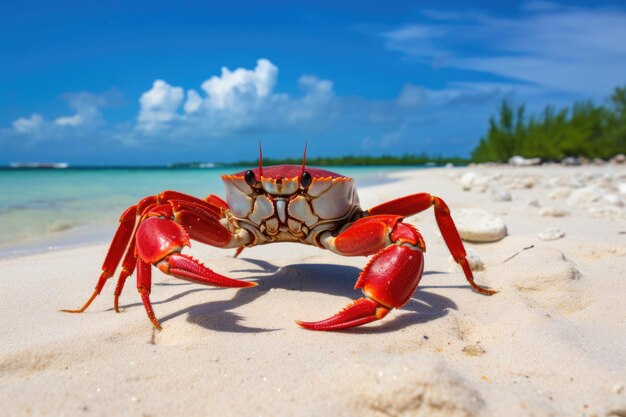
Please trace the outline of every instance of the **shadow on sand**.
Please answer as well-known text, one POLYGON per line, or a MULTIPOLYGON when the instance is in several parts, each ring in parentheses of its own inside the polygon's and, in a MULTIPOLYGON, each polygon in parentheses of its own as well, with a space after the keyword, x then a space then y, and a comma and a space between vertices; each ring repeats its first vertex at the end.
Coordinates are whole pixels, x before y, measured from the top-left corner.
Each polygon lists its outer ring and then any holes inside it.
MULTIPOLYGON (((355 299, 361 297, 362 293, 353 289, 360 271, 357 267, 328 264, 302 264, 279 267, 265 261, 246 258, 241 258, 258 268, 236 270, 232 272, 247 272, 253 274, 249 279, 259 283, 260 286, 237 291, 233 298, 221 301, 212 301, 184 308, 161 318, 162 323, 187 313, 187 321, 213 331, 252 333, 275 331, 279 329, 249 327, 242 324, 245 319, 235 312, 241 306, 250 303, 266 294, 270 289, 284 289, 294 291, 294 297, 298 297, 297 291, 309 291, 330 294, 355 299)), ((352 328, 343 332, 357 334, 367 334, 392 332, 416 324, 429 322, 446 315, 449 309, 457 309, 456 305, 451 299, 425 291, 422 285, 415 293, 412 298, 401 310, 413 313, 396 316, 389 315, 381 326, 352 328)), ((213 287, 189 289, 167 299, 153 302, 154 305, 167 303, 199 291, 221 290, 213 287)), ((294 317, 294 319, 322 319, 327 317, 294 317)), ((141 303, 133 303, 124 307, 141 306, 141 303)), ((425 272, 425 275, 439 274, 442 272, 425 272)), ((336 312, 345 306, 339 303, 336 312)), ((165 283, 170 286, 178 284, 165 283)))

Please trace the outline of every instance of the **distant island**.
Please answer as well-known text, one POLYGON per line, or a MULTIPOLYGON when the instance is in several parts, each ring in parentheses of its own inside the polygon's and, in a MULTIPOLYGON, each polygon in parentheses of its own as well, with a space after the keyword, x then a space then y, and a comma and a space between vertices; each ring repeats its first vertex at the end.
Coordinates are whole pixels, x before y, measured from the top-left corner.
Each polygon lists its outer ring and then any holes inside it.
MULTIPOLYGON (((307 158, 306 164, 313 166, 406 166, 423 165, 434 166, 450 164, 459 165, 466 165, 471 162, 468 158, 454 157, 430 156, 423 154, 405 154, 400 156, 387 155, 377 156, 357 156, 351 155, 335 157, 325 157, 307 158)), ((293 164, 298 165, 302 163, 302 158, 264 158, 262 163, 266 166, 288 164, 293 164)), ((222 165, 237 166, 258 166, 258 159, 253 161, 241 161, 222 165)))
MULTIPOLYGON (((456 157, 430 156, 424 154, 406 154, 401 156, 386 155, 378 156, 357 156, 351 155, 335 157, 325 157, 307 158, 306 164, 310 166, 443 166, 448 164, 459 165, 466 165, 471 162, 468 158, 456 157)), ((184 169, 213 168, 216 167, 256 167, 259 163, 259 159, 254 160, 223 163, 189 162, 179 162, 168 164, 167 168, 184 169)), ((302 164, 302 158, 263 158, 263 165, 267 166, 291 164, 292 165, 298 165, 302 164)))

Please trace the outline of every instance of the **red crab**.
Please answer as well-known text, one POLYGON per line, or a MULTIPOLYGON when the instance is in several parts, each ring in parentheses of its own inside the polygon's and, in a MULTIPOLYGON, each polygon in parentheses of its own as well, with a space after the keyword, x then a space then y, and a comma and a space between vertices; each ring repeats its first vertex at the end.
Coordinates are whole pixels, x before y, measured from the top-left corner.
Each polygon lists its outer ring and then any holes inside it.
POLYGON ((112 277, 122 259, 122 268, 114 294, 114 308, 119 311, 118 300, 126 280, 137 268, 137 287, 149 318, 156 329, 162 329, 150 302, 152 265, 165 273, 187 281, 221 287, 254 287, 257 283, 235 280, 218 274, 188 255, 180 253, 183 248, 190 245, 190 239, 222 248, 238 248, 235 257, 246 247, 277 242, 294 242, 312 245, 346 256, 373 256, 361 273, 354 288, 361 288, 364 295, 330 318, 315 322, 296 321, 302 327, 313 330, 338 330, 361 325, 383 318, 393 309, 403 306, 414 293, 423 273, 423 254, 426 248, 422 236, 413 225, 402 222, 405 217, 434 207, 435 217, 446 244, 473 289, 482 294, 491 295, 496 292, 475 284, 461 239, 445 202, 438 197, 423 192, 395 199, 366 210, 361 209, 353 179, 330 171, 302 166, 286 165, 263 167, 261 156, 258 169, 222 176, 226 189, 226 201, 212 194, 203 200, 174 191, 165 191, 158 195, 147 197, 125 210, 102 267, 102 273, 92 295, 80 310, 62 310, 77 313, 83 312, 101 291, 107 280, 112 277))

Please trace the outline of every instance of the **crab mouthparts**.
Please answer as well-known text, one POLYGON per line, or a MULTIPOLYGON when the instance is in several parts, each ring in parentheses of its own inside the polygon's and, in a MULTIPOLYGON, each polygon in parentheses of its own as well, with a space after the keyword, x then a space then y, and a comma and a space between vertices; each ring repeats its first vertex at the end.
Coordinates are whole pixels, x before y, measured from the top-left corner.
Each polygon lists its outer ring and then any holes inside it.
POLYGON ((286 200, 282 199, 277 199, 275 202, 276 212, 281 223, 286 223, 287 217, 286 212, 287 204, 286 200))

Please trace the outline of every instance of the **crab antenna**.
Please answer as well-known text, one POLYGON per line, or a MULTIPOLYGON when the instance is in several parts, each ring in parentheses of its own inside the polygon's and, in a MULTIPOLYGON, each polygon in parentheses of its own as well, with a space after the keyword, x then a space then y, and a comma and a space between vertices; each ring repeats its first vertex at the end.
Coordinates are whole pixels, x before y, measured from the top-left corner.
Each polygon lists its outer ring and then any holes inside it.
POLYGON ((306 158, 307 149, 308 145, 308 141, 305 145, 303 157, 302 164, 302 168, 301 177, 305 170, 306 158))
POLYGON ((259 176, 261 177, 263 176, 262 167, 262 148, 260 140, 259 143, 259 176))

